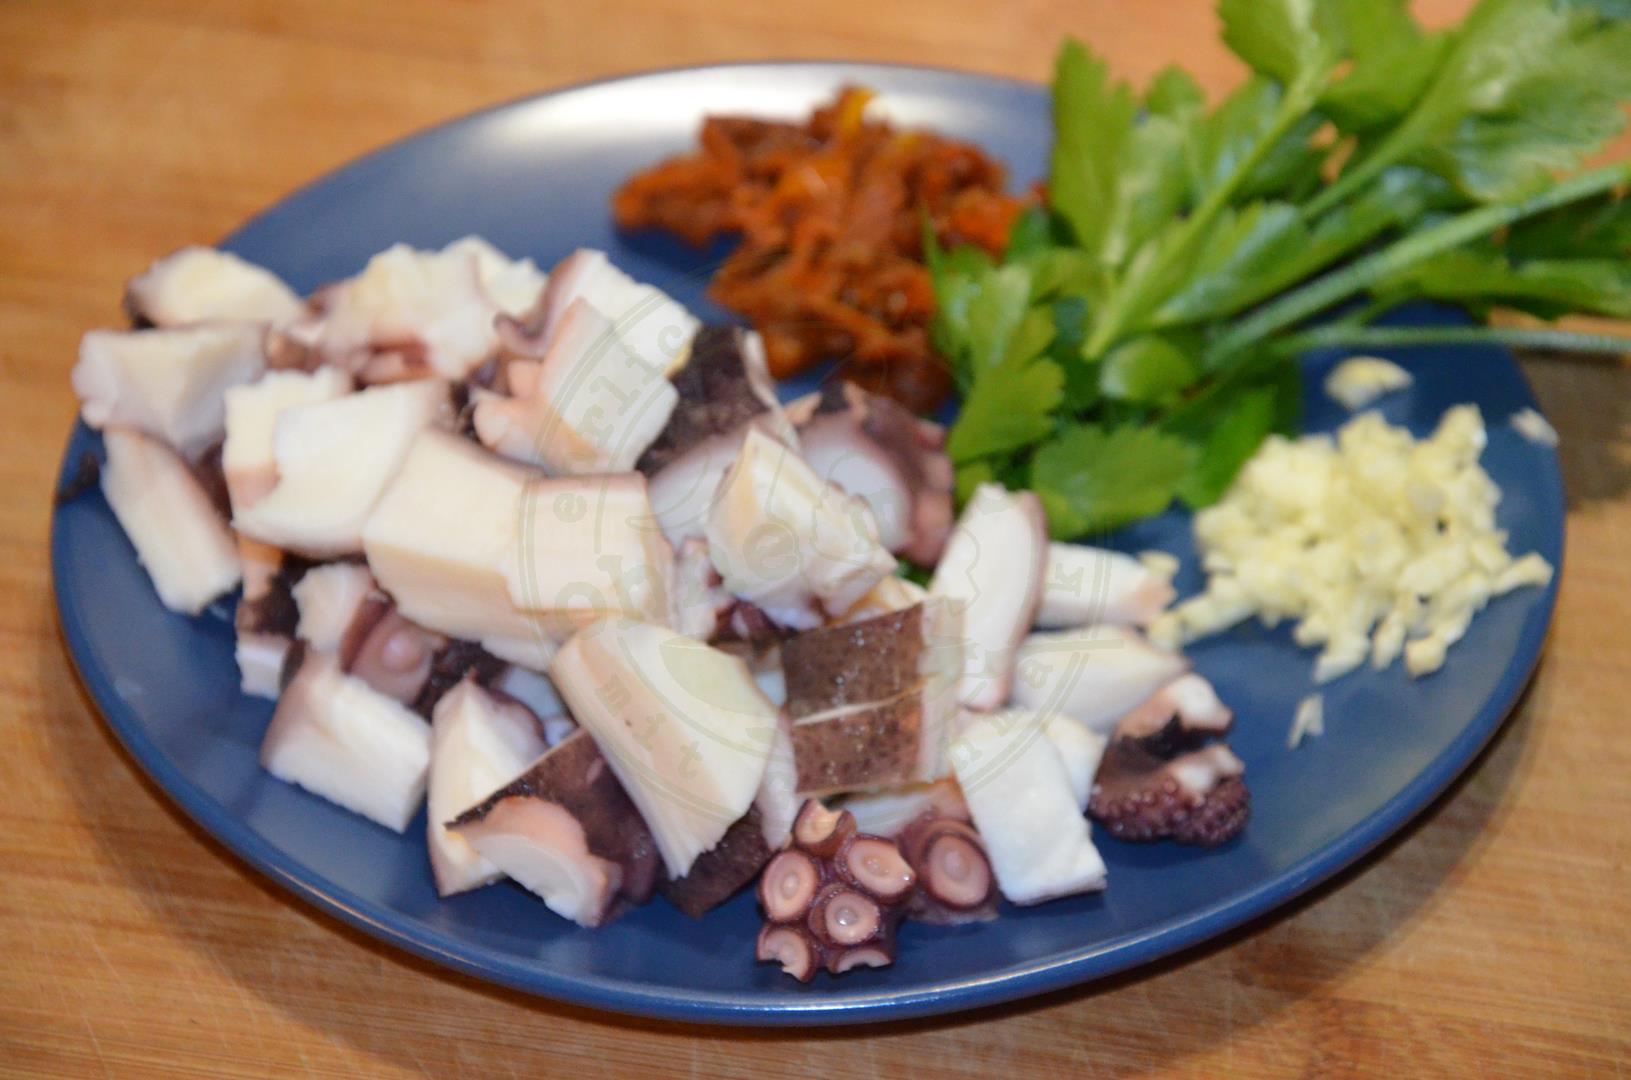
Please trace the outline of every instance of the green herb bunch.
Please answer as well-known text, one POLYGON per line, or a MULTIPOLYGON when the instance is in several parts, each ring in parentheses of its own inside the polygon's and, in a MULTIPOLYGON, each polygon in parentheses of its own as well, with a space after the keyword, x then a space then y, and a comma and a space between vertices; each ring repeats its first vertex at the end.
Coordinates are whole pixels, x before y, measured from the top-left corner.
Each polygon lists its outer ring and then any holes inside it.
POLYGON ((1458 304, 1480 316, 1496 305, 1551 318, 1573 312, 1631 318, 1631 165, 1573 172, 1625 128, 1631 91, 1631 5, 1624 0, 1483 0, 1457 28, 1425 32, 1401 0, 1219 0, 1224 40, 1254 72, 1244 85, 1211 109, 1189 75, 1169 67, 1140 96, 1079 42, 1066 42, 1052 84, 1055 134, 1046 205, 1020 217, 1000 262, 970 248, 926 247, 937 299, 934 344, 951 365, 964 399, 948 442, 963 494, 989 480, 1039 492, 1056 536, 1075 537, 1161 512, 1176 498, 1195 508, 1216 500, 1267 434, 1298 426, 1298 355, 1318 345, 1358 349, 1481 341, 1603 350, 1611 341, 1548 329, 1375 326, 1373 320, 1399 304, 1424 298, 1458 304))

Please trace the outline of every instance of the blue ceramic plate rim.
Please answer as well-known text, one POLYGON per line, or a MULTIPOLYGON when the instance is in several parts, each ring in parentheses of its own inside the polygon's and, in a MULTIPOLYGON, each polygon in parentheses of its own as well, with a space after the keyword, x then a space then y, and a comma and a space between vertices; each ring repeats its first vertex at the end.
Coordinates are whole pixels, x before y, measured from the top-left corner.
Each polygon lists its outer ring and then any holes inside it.
MULTIPOLYGON (((1513 657, 1490 694, 1447 747, 1391 798, 1339 837, 1255 886, 1157 925, 985 975, 951 980, 911 992, 853 993, 771 1005, 746 992, 692 991, 684 997, 624 980, 540 968, 432 927, 350 892, 308 868, 254 831, 186 777, 148 734, 140 718, 115 689, 114 675, 99 663, 76 605, 69 600, 66 537, 54 515, 51 542, 54 595, 61 629, 76 671, 113 733, 152 781, 193 820, 249 865, 305 902, 390 945, 479 979, 576 1004, 639 1016, 707 1023, 787 1026, 903 1020, 999 1004, 1108 977, 1186 950, 1268 914, 1339 873, 1411 822, 1469 766, 1502 725, 1533 673, 1554 617, 1566 528, 1561 477, 1555 453, 1548 453, 1539 468, 1556 532, 1548 544, 1559 556, 1556 572, 1541 601, 1545 618, 1526 620, 1513 657)), ((749 68, 841 68, 846 71, 917 72, 1042 92, 1026 81, 935 66, 800 60, 673 67, 586 81, 508 101, 433 125, 355 158, 300 187, 244 224, 234 235, 250 229, 294 199, 415 140, 516 106, 628 79, 749 68)), ((69 484, 91 433, 77 423, 65 453, 57 487, 69 484)), ((1500 350, 1505 362, 1517 368, 1510 351, 1500 350)))

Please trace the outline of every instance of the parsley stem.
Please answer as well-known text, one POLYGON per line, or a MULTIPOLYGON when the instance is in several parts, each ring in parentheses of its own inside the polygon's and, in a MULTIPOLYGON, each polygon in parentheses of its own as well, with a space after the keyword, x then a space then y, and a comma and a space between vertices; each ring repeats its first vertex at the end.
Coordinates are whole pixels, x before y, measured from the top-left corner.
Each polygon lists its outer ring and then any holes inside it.
POLYGON ((1335 324, 1313 328, 1287 336, 1274 343, 1274 351, 1282 355, 1295 355, 1318 348, 1381 349, 1441 345, 1488 345, 1617 355, 1631 353, 1631 336, 1577 333, 1558 329, 1478 326, 1389 326, 1381 327, 1335 324))
POLYGON ((1421 140, 1414 130, 1420 123, 1421 112, 1416 112, 1390 134, 1383 143, 1345 169, 1328 185, 1303 206, 1302 211, 1304 220, 1310 221, 1337 205, 1364 186, 1375 180, 1387 169, 1420 144, 1421 140))
POLYGON ((1088 357, 1101 356, 1121 335, 1134 303, 1127 298, 1130 291, 1135 296, 1147 283, 1165 281, 1174 262, 1194 259, 1194 242, 1208 230, 1242 185, 1276 146, 1312 108, 1314 93, 1305 86, 1288 87, 1278 105, 1272 122, 1227 176, 1211 185, 1205 197, 1183 221, 1183 234, 1180 240, 1156 251, 1151 262, 1135 271, 1136 276, 1118 282, 1113 296, 1102 307, 1082 351, 1088 357))
POLYGON ((1607 191, 1631 180, 1631 163, 1618 163, 1559 182, 1543 192, 1525 200, 1484 206, 1397 240, 1390 245, 1279 297, 1228 328, 1213 344, 1215 356, 1228 357, 1248 349, 1272 335, 1368 288, 1374 283, 1443 252, 1488 235, 1520 219, 1607 191))

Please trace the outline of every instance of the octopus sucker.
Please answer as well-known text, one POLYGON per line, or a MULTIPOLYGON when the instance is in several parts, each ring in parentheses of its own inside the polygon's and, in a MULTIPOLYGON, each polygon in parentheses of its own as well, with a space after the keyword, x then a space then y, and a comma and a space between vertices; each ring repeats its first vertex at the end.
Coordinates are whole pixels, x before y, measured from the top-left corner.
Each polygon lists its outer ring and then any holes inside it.
POLYGON ((977 832, 968 823, 930 811, 907 826, 900 836, 900 849, 917 877, 918 889, 908 908, 909 919, 944 925, 990 920, 996 917, 998 895, 989 858, 977 832))
POLYGON ((767 918, 772 922, 793 923, 803 918, 808 911, 820 887, 822 870, 815 855, 791 847, 775 855, 761 874, 758 889, 759 900, 767 918))
POLYGON ((805 932, 794 926, 768 924, 761 928, 757 939, 755 956, 758 961, 778 963, 784 972, 803 982, 809 982, 820 966, 816 943, 805 932))
POLYGON ((857 834, 848 839, 833 858, 833 867, 840 879, 886 902, 899 902, 910 894, 916 881, 916 873, 894 843, 882 838, 857 834))

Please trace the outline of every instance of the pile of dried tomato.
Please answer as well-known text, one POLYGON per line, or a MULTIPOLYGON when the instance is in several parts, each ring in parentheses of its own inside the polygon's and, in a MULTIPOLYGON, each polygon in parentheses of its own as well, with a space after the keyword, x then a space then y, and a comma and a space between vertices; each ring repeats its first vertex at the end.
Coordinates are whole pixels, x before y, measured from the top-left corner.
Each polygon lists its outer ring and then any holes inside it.
POLYGON ((930 346, 927 329, 935 305, 921 246, 925 215, 945 245, 973 244, 997 255, 1024 200, 1005 193, 1004 169, 974 146, 925 132, 900 130, 864 115, 871 91, 844 87, 834 102, 818 109, 802 124, 715 115, 704 122, 698 152, 671 159, 632 177, 613 196, 613 210, 621 228, 664 228, 701 247, 726 233, 742 237, 709 286, 711 299, 748 319, 763 336, 772 372, 781 379, 828 358, 844 362, 846 376, 924 413, 938 406, 951 388, 949 372, 930 346))

